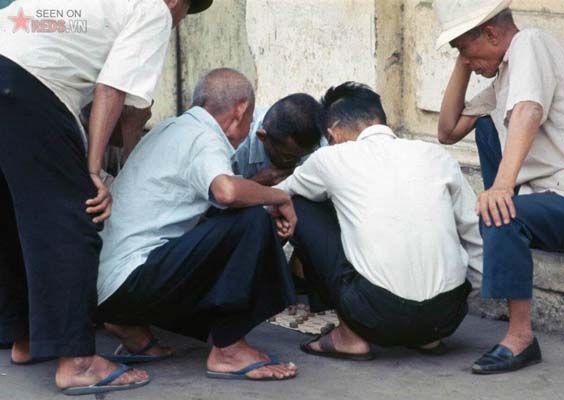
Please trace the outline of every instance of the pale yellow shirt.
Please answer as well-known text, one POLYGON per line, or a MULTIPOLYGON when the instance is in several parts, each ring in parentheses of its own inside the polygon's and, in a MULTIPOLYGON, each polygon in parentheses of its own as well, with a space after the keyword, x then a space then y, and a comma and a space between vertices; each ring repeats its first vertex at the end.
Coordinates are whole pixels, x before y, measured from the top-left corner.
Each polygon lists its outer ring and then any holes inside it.
POLYGON ((536 102, 543 107, 543 115, 539 131, 519 173, 516 184, 521 185, 520 194, 527 194, 551 191, 564 196, 564 46, 553 36, 539 29, 525 29, 515 36, 501 64, 498 75, 491 85, 467 103, 464 115, 478 116, 490 114, 498 131, 503 152, 507 138, 509 118, 516 104, 527 101, 536 102))
POLYGON ((440 146, 428 143, 397 138, 388 126, 375 125, 362 132, 356 141, 321 148, 310 156, 292 175, 277 187, 293 195, 300 195, 314 201, 333 200, 341 229, 341 237, 345 255, 359 274, 375 285, 385 289, 404 299, 424 301, 460 286, 466 279, 468 265, 482 271, 482 241, 479 233, 478 218, 474 211, 475 195, 463 175, 457 162, 440 146))

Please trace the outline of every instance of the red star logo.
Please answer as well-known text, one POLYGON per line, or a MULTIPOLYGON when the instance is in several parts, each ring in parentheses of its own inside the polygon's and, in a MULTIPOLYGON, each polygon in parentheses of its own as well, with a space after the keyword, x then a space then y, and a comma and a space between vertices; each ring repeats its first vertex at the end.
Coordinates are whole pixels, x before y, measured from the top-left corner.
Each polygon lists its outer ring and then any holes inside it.
POLYGON ((27 31, 25 32, 29 32, 29 21, 34 18, 26 16, 22 8, 20 8, 17 16, 11 16, 8 18, 13 21, 14 25, 13 32, 14 33, 20 30, 21 29, 27 31))

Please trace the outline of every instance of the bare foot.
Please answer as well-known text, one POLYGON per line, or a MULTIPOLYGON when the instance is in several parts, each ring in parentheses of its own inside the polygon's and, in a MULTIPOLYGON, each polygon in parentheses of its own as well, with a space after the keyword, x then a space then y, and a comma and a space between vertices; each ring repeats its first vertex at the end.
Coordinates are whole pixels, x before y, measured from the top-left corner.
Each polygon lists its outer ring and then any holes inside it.
MULTIPOLYGON (((64 389, 72 387, 87 386, 95 384, 106 377, 120 366, 98 356, 91 357, 60 358, 58 368, 56 374, 56 384, 60 389, 64 389)), ((142 383, 149 380, 149 376, 145 371, 138 369, 131 369, 110 383, 116 385, 125 385, 133 383, 142 383)))
MULTIPOLYGON (((105 323, 105 328, 112 334, 120 340, 125 349, 131 353, 137 352, 146 347, 153 338, 153 335, 148 327, 116 325, 105 323)), ((164 356, 169 356, 173 354, 173 348, 156 345, 148 350, 142 355, 157 356, 157 357, 164 356)))
MULTIPOLYGON (((210 371, 227 373, 237 371, 254 363, 262 361, 269 361, 270 359, 267 355, 253 348, 244 340, 238 342, 225 348, 213 347, 208 358, 207 367, 210 371)), ((282 364, 262 367, 246 374, 249 379, 275 379, 282 380, 292 378, 297 375, 297 366, 291 364, 282 364)))
MULTIPOLYGON (((339 326, 328 333, 337 352, 351 354, 365 354, 370 352, 370 344, 356 334, 341 321, 339 326)), ((317 341, 308 345, 311 349, 319 352, 323 351, 319 342, 317 341)))
POLYGON ((26 337, 15 341, 12 346, 11 354, 11 358, 14 363, 26 363, 31 361, 32 357, 30 351, 29 337, 26 337))
POLYGON ((512 351, 514 355, 518 355, 526 349, 534 340, 534 336, 532 332, 516 335, 509 334, 499 343, 508 348, 512 351))

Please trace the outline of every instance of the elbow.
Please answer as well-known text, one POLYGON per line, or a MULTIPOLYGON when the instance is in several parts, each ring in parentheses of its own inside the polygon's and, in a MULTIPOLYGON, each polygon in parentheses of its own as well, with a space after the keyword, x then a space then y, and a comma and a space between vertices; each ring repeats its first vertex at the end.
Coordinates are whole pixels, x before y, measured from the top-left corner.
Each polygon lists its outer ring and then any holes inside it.
POLYGON ((438 142, 444 145, 451 145, 457 142, 451 138, 450 132, 446 132, 441 130, 439 130, 438 135, 438 142))
POLYGON ((226 207, 231 207, 235 204, 237 199, 236 186, 229 177, 224 176, 216 178, 212 184, 212 192, 215 202, 221 206, 226 207))

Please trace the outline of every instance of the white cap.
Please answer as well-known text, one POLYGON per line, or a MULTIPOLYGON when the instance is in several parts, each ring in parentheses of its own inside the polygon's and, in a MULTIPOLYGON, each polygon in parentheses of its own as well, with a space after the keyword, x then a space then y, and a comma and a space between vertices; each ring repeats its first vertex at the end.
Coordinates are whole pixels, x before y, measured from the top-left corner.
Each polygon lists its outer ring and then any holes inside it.
POLYGON ((512 0, 434 0, 433 7, 440 22, 442 31, 436 43, 437 49, 486 22, 497 15, 510 6, 512 0))

